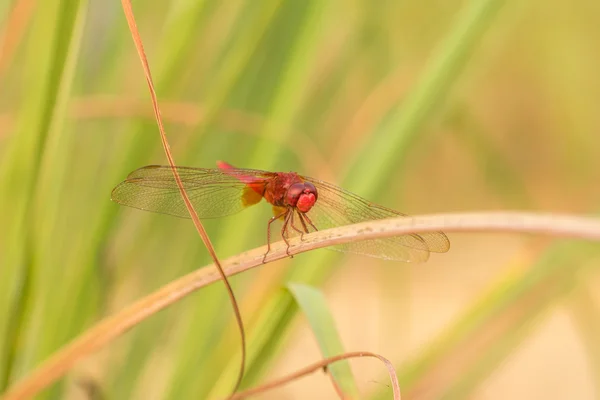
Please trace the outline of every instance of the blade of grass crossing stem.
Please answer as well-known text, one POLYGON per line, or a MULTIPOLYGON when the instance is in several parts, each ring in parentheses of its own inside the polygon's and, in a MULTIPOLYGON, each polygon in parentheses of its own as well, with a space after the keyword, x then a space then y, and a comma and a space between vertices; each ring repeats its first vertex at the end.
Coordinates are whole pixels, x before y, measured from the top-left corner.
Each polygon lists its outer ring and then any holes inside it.
MULTIPOLYGON (((265 33, 272 24, 280 1, 271 1, 268 7, 254 8, 252 24, 244 23, 241 28, 236 24, 236 31, 229 35, 240 40, 232 40, 232 50, 228 51, 221 70, 215 79, 216 83, 208 89, 207 96, 209 103, 204 119, 189 147, 189 152, 193 154, 198 147, 202 145, 202 141, 197 139, 205 126, 209 124, 219 110, 232 94, 239 78, 239 74, 249 63, 254 50, 256 49, 265 33)), ((221 330, 229 324, 218 316, 226 298, 216 292, 210 302, 214 307, 202 309, 203 318, 193 318, 183 338, 179 341, 180 345, 179 355, 176 360, 174 377, 169 383, 168 393, 191 393, 195 396, 202 396, 203 390, 208 390, 210 386, 199 384, 211 374, 219 374, 215 368, 207 368, 206 365, 218 365, 218 360, 211 360, 211 356, 201 357, 196 356, 192 357, 189 351, 191 345, 197 346, 197 337, 208 337, 213 336, 215 331, 221 330), (206 370, 207 372, 201 379, 192 381, 186 376, 190 368, 206 370), (207 324, 206 321, 212 321, 216 324, 207 324)), ((222 243, 236 243, 230 236, 243 229, 238 226, 231 230, 221 229, 220 234, 216 236, 216 247, 226 251, 222 243)), ((197 309, 201 307, 206 303, 206 298, 198 299, 197 309)), ((239 221, 223 220, 227 226, 230 221, 239 225, 239 221)), ((247 13, 241 13, 240 18, 247 17, 247 13)), ((247 7, 252 7, 251 2, 247 2, 247 7)), ((212 346, 214 350, 220 346, 212 346)))
MULTIPOLYGON (((156 51, 159 56, 152 57, 154 65, 158 65, 153 74, 160 97, 177 96, 185 66, 189 63, 185 60, 194 50, 198 37, 202 35, 215 10, 213 6, 208 5, 207 2, 176 2, 171 4, 161 39, 156 51)), ((131 333, 134 337, 124 349, 126 355, 123 370, 108 370, 113 398, 129 398, 142 370, 137 366, 145 364, 145 360, 149 357, 148 346, 160 332, 161 329, 169 329, 168 325, 161 324, 163 317, 159 320, 131 333)), ((123 162, 115 162, 114 174, 116 183, 133 169, 139 167, 148 156, 149 151, 157 145, 156 137, 146 131, 155 129, 154 123, 138 122, 132 124, 128 134, 132 138, 114 158, 123 162)), ((105 241, 113 225, 117 224, 121 219, 116 216, 120 209, 108 201, 105 205, 107 209, 103 221, 110 221, 102 226, 97 233, 97 243, 105 241)), ((163 221, 159 218, 150 218, 146 228, 140 231, 139 240, 147 242, 163 221)), ((138 4, 136 8, 136 14, 143 15, 144 7, 151 7, 151 4, 138 4)), ((197 243, 197 239, 193 234, 185 240, 197 243)), ((138 255, 128 255, 133 259, 138 255)), ((200 352, 197 357, 203 357, 200 352)))
MULTIPOLYGON (((226 71, 238 72, 247 68, 252 54, 256 49, 269 26, 280 1, 270 1, 268 5, 260 8, 254 7, 253 2, 247 2, 248 11, 245 7, 240 7, 238 19, 226 36, 231 37, 230 44, 223 46, 224 50, 216 58, 221 62, 213 61, 211 68, 215 69, 216 77, 209 79, 215 82, 208 85, 205 96, 208 103, 203 105, 203 118, 200 122, 201 126, 195 129, 195 134, 189 138, 189 145, 185 147, 182 159, 197 160, 202 148, 207 146, 207 139, 203 133, 202 127, 211 124, 214 114, 223 107, 230 97, 239 77, 236 73, 226 71)), ((182 83, 177 81, 183 72, 179 66, 183 63, 169 62, 162 75, 158 87, 164 87, 167 91, 172 86, 176 87, 182 83)), ((197 45, 194 40, 190 40, 189 45, 185 47, 185 51, 193 52, 193 46, 197 45)), ((177 32, 179 23, 187 24, 178 19, 172 30, 177 32)), ((197 25, 198 21, 194 21, 192 25, 197 25)), ((166 40, 165 42, 170 44, 172 40, 166 40)), ((208 168, 213 165, 203 165, 208 168)))
MULTIPOLYGON (((195 39, 210 17, 211 8, 202 6, 206 2, 186 2, 191 5, 187 13, 178 13, 168 21, 162 39, 156 52, 170 58, 168 62, 163 60, 164 66, 153 74, 156 89, 160 91, 161 97, 166 97, 175 93, 178 87, 175 83, 182 75, 186 62, 175 62, 192 51, 196 42, 195 39), (188 34, 186 38, 182 40, 182 34, 188 34), (173 25, 177 25, 178 29, 173 25)), ((156 126, 149 122, 133 123, 127 136, 130 140, 123 140, 123 144, 114 155, 115 159, 123 161, 115 164, 114 172, 116 182, 133 169, 138 168, 143 161, 147 159, 152 150, 156 148, 157 140, 147 131, 156 126)), ((139 4, 139 14, 143 15, 144 4, 139 4)), ((110 210, 119 209, 111 205, 110 210)), ((177 3, 171 6, 176 7, 177 3)), ((109 218, 110 221, 116 218, 109 218)))
POLYGON ((156 116, 157 123, 159 127, 161 141, 168 160, 181 195, 192 219, 195 227, 213 261, 226 288, 234 313, 240 333, 241 347, 241 353, 240 368, 238 376, 233 386, 233 392, 237 390, 242 380, 245 366, 246 352, 246 344, 244 327, 238 304, 235 298, 233 290, 217 256, 206 231, 200 221, 196 212, 193 207, 175 167, 175 163, 170 150, 160 113, 155 91, 149 67, 136 24, 130 0, 122 0, 122 5, 141 61, 152 99, 153 106, 156 116))
MULTIPOLYGON (((156 130, 154 122, 133 122, 128 132, 126 131, 119 140, 120 145, 115 147, 112 158, 116 161, 106 167, 105 172, 114 182, 118 182, 132 170, 139 167, 158 146, 154 136, 147 132, 156 130)), ((197 36, 210 17, 211 8, 202 6, 202 2, 192 2, 197 8, 190 6, 186 13, 176 13, 167 24, 157 53, 172 56, 174 60, 179 60, 175 51, 180 50, 182 56, 192 51, 197 36), (184 33, 188 33, 187 42, 181 37, 184 33)), ((177 87, 174 83, 181 77, 185 63, 180 63, 164 61, 166 65, 153 75, 162 97, 173 95, 177 87)), ((96 225, 94 243, 103 243, 113 226, 119 221, 117 217, 119 208, 110 202, 105 202, 99 213, 98 223, 96 225)), ((139 8, 143 10, 145 4, 140 4, 139 8)))
MULTIPOLYGON (((232 37, 231 46, 225 46, 223 52, 227 57, 220 55, 216 58, 223 59, 223 65, 213 66, 223 77, 212 78, 216 83, 210 86, 205 95, 209 102, 215 103, 214 108, 221 108, 235 84, 237 77, 231 74, 225 74, 221 72, 234 67, 236 71, 246 68, 250 56, 257 46, 269 23, 277 7, 278 2, 270 2, 270 7, 260 7, 260 13, 253 18, 249 18, 247 13, 241 13, 240 20, 247 21, 244 25, 247 30, 240 31, 239 23, 233 25, 234 30, 226 35, 232 37), (222 98, 217 103, 216 98, 222 98)), ((192 54, 197 43, 194 38, 207 32, 189 31, 186 38, 189 42, 183 43, 180 26, 196 28, 209 20, 214 13, 213 7, 204 7, 200 9, 188 9, 175 11, 175 15, 166 27, 167 33, 163 42, 168 49, 159 50, 159 53, 171 57, 156 75, 157 87, 162 88, 161 93, 174 95, 178 92, 172 88, 180 87, 182 82, 181 77, 184 72, 181 66, 187 63, 176 62, 183 53, 192 54), (174 52, 171 43, 178 43, 179 52, 174 52), (208 16, 201 16, 200 11, 206 13, 210 11, 208 16), (195 16, 190 20, 190 16, 195 16)), ((189 146, 185 146, 184 151, 179 158, 197 160, 198 149, 206 146, 206 140, 201 130, 197 129, 196 134, 191 137, 189 146)), ((202 124, 210 124, 210 113, 203 110, 202 124)), ((139 146, 135 145, 130 149, 139 152, 139 146)), ((122 168, 122 174, 126 174, 130 170, 122 168)), ((250 1, 247 6, 257 9, 250 1)), ((135 129, 141 129, 140 125, 135 129)))
POLYGON ((4 186, 2 191, 11 194, 10 203, 6 209, 11 210, 11 220, 5 226, 13 227, 14 231, 10 233, 6 263, 10 267, 1 269, 12 276, 2 276, 1 281, 7 282, 9 300, 4 304, 10 304, 3 318, 5 323, 0 324, 8 329, 4 334, 3 352, 1 361, 2 379, 0 386, 4 387, 16 370, 25 369, 41 355, 16 358, 16 348, 21 346, 24 336, 23 331, 31 305, 31 301, 35 294, 30 291, 40 261, 34 253, 36 221, 32 217, 30 208, 33 207, 35 187, 38 183, 42 158, 49 128, 56 115, 56 97, 60 86, 69 46, 72 40, 74 22, 79 10, 80 2, 75 0, 65 2, 49 1, 40 6, 34 18, 33 31, 29 37, 27 58, 35 61, 27 63, 28 75, 26 90, 29 94, 23 96, 25 103, 18 118, 18 133, 14 135, 11 150, 1 169, 7 173, 0 178, 4 186), (18 291, 16 287, 13 282, 18 282, 18 291))
MULTIPOLYGON (((153 56, 157 63, 163 64, 153 76, 157 82, 156 86, 160 88, 161 96, 176 96, 186 62, 177 62, 194 51, 194 47, 214 12, 214 7, 207 2, 177 2, 172 4, 163 32, 156 53, 161 55, 160 60, 153 56)), ((145 122, 131 123, 131 128, 120 139, 120 145, 115 147, 119 150, 114 154, 114 159, 121 162, 113 162, 107 167, 114 183, 118 182, 133 169, 139 167, 157 145, 155 138, 149 131, 155 131, 154 123, 145 122)), ((113 227, 121 221, 119 214, 120 208, 110 201, 104 201, 93 228, 94 236, 89 242, 100 245, 106 242, 113 227)), ((148 224, 140 231, 139 240, 144 241, 148 239, 162 222, 161 218, 150 218, 148 224)), ((138 368, 125 368, 127 373, 115 373, 115 379, 120 380, 125 386, 137 381, 129 374, 137 374, 138 368)), ((145 10, 151 9, 152 5, 141 4, 135 8, 143 18, 145 10)), ((100 257, 96 255, 90 262, 96 263, 100 257)), ((133 346, 137 346, 141 341, 133 340, 133 346)), ((96 253, 102 251, 102 247, 96 247, 96 253)), ((198 240, 191 236, 190 242, 198 240)), ((133 335, 144 334, 136 331, 133 335)), ((126 357, 129 363, 130 358, 126 357)))
MULTIPOLYGON (((184 10, 180 7, 174 11, 166 26, 163 43, 165 48, 157 53, 164 55, 163 67, 159 68, 156 80, 162 94, 175 92, 172 88, 180 87, 183 68, 187 63, 177 62, 180 58, 187 56, 194 51, 197 36, 203 33, 198 28, 205 25, 216 11, 212 6, 205 7, 199 5, 184 10)), ((240 71, 245 68, 254 50, 268 26, 278 6, 279 1, 272 1, 269 5, 258 9, 255 18, 248 18, 248 13, 241 13, 239 17, 246 21, 242 33, 237 23, 232 26, 234 30, 227 35, 232 37, 231 46, 225 46, 223 52, 228 56, 217 70, 227 71, 231 69, 240 71)), ((180 341, 182 348, 176 367, 176 371, 170 385, 178 391, 184 390, 190 382, 186 374, 190 371, 189 359, 191 355, 189 351, 190 346, 198 347, 197 338, 211 335, 206 329, 214 331, 216 327, 206 323, 207 320, 215 320, 210 316, 221 309, 216 304, 224 304, 226 298, 216 291, 209 301, 203 295, 202 300, 215 304, 215 310, 204 309, 200 312, 210 313, 207 318, 200 318, 196 313, 192 323, 201 324, 187 330, 191 339, 180 341)), ((209 88, 205 96, 219 108, 232 89, 237 78, 236 74, 221 73, 221 78, 214 79, 217 83, 209 88)), ((115 373, 116 385, 122 393, 129 393, 136 379, 139 368, 125 368, 128 374, 115 373)), ((136 364, 142 358, 147 356, 146 340, 133 340, 130 350, 132 357, 127 357, 128 363, 136 364)), ((128 162, 120 166, 121 174, 129 172, 123 165, 129 165, 131 159, 139 159, 145 152, 140 150, 140 145, 136 140, 130 148, 126 157, 128 162)), ((195 148, 204 145, 203 135, 197 133, 192 139, 191 145, 186 147, 187 151, 181 155, 182 159, 194 158, 195 148)), ((205 359, 201 353, 196 353, 193 358, 197 360, 205 359)), ((206 114, 203 119, 205 125, 211 118, 206 114)), ((135 335, 145 335, 147 331, 133 333, 135 335)), ((102 237, 109 230, 108 226, 102 231, 102 237)), ((156 219, 150 226, 157 225, 161 222, 156 219)), ((141 126, 135 126, 134 130, 139 130, 141 135, 141 126)), ((248 2, 246 7, 252 7, 252 2, 248 2)), ((220 54, 216 59, 224 59, 220 54)), ((117 208, 112 205, 114 214, 117 208)), ((149 233, 153 229, 146 229, 149 233)), ((108 218, 109 221, 117 218, 108 218)))
MULTIPOLYGON (((522 340, 525 334, 531 331, 532 325, 528 325, 528 321, 534 321, 552 305, 556 299, 569 292, 574 286, 574 278, 579 272, 594 266, 589 261, 590 257, 600 256, 597 246, 581 242, 563 241, 546 252, 542 258, 530 269, 522 273, 512 274, 498 283, 483 298, 473 302, 476 306, 470 310, 451 327, 438 336, 424 352, 401 368, 399 376, 403 392, 410 398, 417 396, 465 398, 472 396, 472 392, 506 357, 522 340), (454 371, 452 375, 444 374, 444 382, 435 381, 437 374, 444 369, 454 371)), ((383 400, 387 394, 382 393, 374 398, 383 400)))
MULTIPOLYGON (((391 168, 391 161, 396 162, 396 167, 405 160, 397 154, 405 154, 414 142, 418 134, 428 119, 447 96, 451 88, 451 84, 456 81, 465 67, 469 57, 475 50, 478 42, 494 19, 504 1, 500 0, 471 1, 446 40, 442 42, 412 93, 403 103, 402 108, 386 126, 386 136, 382 132, 360 150, 369 160, 359 157, 355 164, 356 168, 348 173, 347 180, 351 177, 357 191, 362 196, 371 197, 379 192, 386 182, 387 172, 379 173, 385 168, 391 168)), ((297 265, 298 258, 292 263, 297 266, 291 269, 288 279, 313 284, 322 281, 331 270, 323 268, 331 256, 324 252, 313 252, 300 258, 303 265, 297 265)), ((284 310, 289 306, 281 295, 272 301, 282 308, 272 315, 284 316, 284 310)), ((268 354, 273 354, 268 344, 263 350, 268 354)), ((270 357, 258 357, 265 363, 270 362, 270 357)), ((277 327, 279 321, 271 319, 269 323, 277 327)), ((247 378, 248 386, 258 383, 247 378)), ((285 314, 285 318, 289 321, 289 316, 285 314)), ((273 338, 274 341, 281 338, 273 338)))
MULTIPOLYGON (((332 315, 330 311, 325 298, 321 291, 313 287, 306 285, 294 283, 289 283, 287 288, 293 296, 300 309, 309 321, 312 330, 319 345, 323 358, 326 358, 342 354, 345 352, 332 315)), ((358 388, 348 362, 346 360, 328 366, 328 370, 331 375, 344 395, 344 397, 359 398, 359 393, 358 388)))
MULTIPOLYGON (((168 19, 158 47, 156 52, 178 60, 176 52, 179 49, 183 56, 192 52, 198 36, 210 18, 212 9, 201 5, 206 2, 178 2, 171 5, 179 10, 172 13, 168 19), (187 42, 182 37, 185 33, 187 42)), ((158 143, 152 133, 157 129, 154 122, 136 122, 130 124, 130 128, 124 130, 123 134, 115 138, 118 144, 111 153, 115 162, 108 163, 105 169, 107 180, 112 182, 106 193, 133 169, 137 168, 152 154, 158 143)), ((109 201, 102 201, 97 208, 98 212, 90 216, 89 230, 93 233, 91 239, 87 243, 93 246, 90 250, 91 257, 82 264, 95 264, 95 269, 100 270, 98 263, 105 244, 109 239, 109 235, 112 230, 121 220, 121 208, 109 201)), ((165 66, 159 69, 159 73, 154 75, 155 80, 159 82, 161 96, 176 96, 176 80, 182 76, 182 63, 169 62, 165 66)), ((162 222, 159 218, 148 218, 149 224, 139 231, 139 240, 143 242, 149 237, 162 222)), ((124 385, 128 385, 136 381, 130 374, 136 374, 139 368, 124 368, 128 373, 115 373, 115 379, 121 380, 124 385)), ((152 8, 151 4, 141 4, 135 8, 143 12, 139 14, 146 15, 144 7, 152 8)), ((119 269, 121 274, 127 274, 126 264, 119 269)), ((187 240, 192 241, 196 240, 193 236, 187 240)), ((134 345, 140 342, 133 340, 134 345)), ((128 29, 126 35, 130 35, 128 29)), ((136 331, 134 335, 141 333, 136 331)))
MULTIPOLYGON (((306 5, 293 4, 287 6, 300 7, 305 14, 303 23, 289 48, 289 53, 281 83, 275 88, 272 101, 273 107, 270 118, 273 124, 270 132, 266 127, 267 135, 275 134, 274 127, 285 125, 286 122, 293 118, 294 113, 299 107, 298 100, 301 89, 310 71, 310 62, 314 60, 310 55, 314 53, 317 42, 315 34, 315 25, 322 17, 323 2, 313 1, 306 5)), ((217 239, 216 246, 224 251, 240 250, 243 246, 247 232, 251 232, 252 228, 263 223, 251 219, 243 220, 248 223, 240 223, 240 220, 225 219, 217 239), (236 248, 232 249, 233 244, 236 248)), ((271 144, 266 141, 260 141, 253 153, 252 160, 249 165, 268 169, 275 167, 280 154, 278 150, 274 152, 271 144)), ((188 343, 197 337, 198 331, 192 328, 189 332, 191 337, 183 343, 188 343)), ((201 364, 210 366, 215 362, 210 357, 201 364)), ((201 320, 194 323, 197 327, 203 324, 201 320)), ((219 312, 219 306, 214 306, 214 313, 219 312)), ((200 369, 207 369, 201 365, 200 369)), ((292 131, 288 130, 286 134, 292 131)))
MULTIPOLYGON (((97 286, 99 282, 106 283, 106 268, 102 264, 104 247, 111 229, 118 220, 116 216, 118 208, 106 198, 110 188, 125 174, 120 169, 125 169, 122 162, 106 162, 105 158, 100 161, 103 165, 102 177, 98 176, 97 186, 105 190, 95 190, 95 197, 86 200, 87 206, 95 211, 87 214, 85 220, 85 226, 76 226, 70 225, 64 234, 58 234, 58 230, 54 231, 55 236, 59 236, 69 241, 72 247, 68 257, 55 261, 61 264, 60 268, 53 271, 47 268, 49 274, 56 278, 60 270, 62 286, 75 289, 72 291, 61 291, 55 295, 53 303, 59 309, 66 304, 70 305, 65 311, 74 310, 71 318, 61 317, 72 323, 55 325, 60 332, 53 336, 62 340, 75 327, 80 327, 98 312, 98 307, 102 307, 102 297, 109 293, 109 288, 97 286), (73 302, 73 297, 82 301, 73 302)), ((102 69, 96 70, 83 69, 79 74, 94 74, 94 80, 80 81, 75 91, 96 90, 105 90, 115 85, 115 79, 119 79, 120 60, 119 55, 131 50, 130 43, 126 46, 119 35, 125 34, 129 35, 126 24, 120 24, 107 32, 99 30, 106 35, 104 45, 110 48, 115 57, 104 57, 101 53, 92 57, 103 57, 102 69)), ((91 126, 92 131, 86 129, 88 148, 98 148, 97 152, 89 157, 88 170, 98 168, 98 154, 107 149, 105 131, 91 126)), ((135 142, 124 134, 125 141, 122 137, 114 138, 121 143, 112 147, 111 155, 117 160, 120 152, 129 148, 125 143, 135 142)), ((59 189, 69 193, 69 181, 59 185, 53 185, 54 189, 59 189)), ((152 135, 145 133, 143 143, 157 142, 152 135)), ((71 131, 69 135, 76 141, 81 132, 71 131)), ((135 149, 139 150, 145 147, 136 142, 135 149)), ((47 319, 53 318, 54 313, 47 313, 47 319)), ((138 370, 133 368, 124 370, 128 372, 138 370)), ((84 170, 83 164, 78 164, 84 170)), ((61 223, 60 228, 66 228, 61 223)), ((63 149, 62 153, 69 153, 63 149)))

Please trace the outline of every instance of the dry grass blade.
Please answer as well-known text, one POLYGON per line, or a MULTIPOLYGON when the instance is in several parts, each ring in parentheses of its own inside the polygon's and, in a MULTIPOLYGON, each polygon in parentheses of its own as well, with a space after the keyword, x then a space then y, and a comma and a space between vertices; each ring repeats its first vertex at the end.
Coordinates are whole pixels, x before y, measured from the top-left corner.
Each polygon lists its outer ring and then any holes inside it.
MULTIPOLYGON (((600 219, 554 214, 539 214, 520 212, 487 213, 441 214, 373 221, 312 233, 305 236, 303 241, 298 238, 290 239, 290 251, 292 255, 345 242, 378 238, 406 234, 442 230, 447 232, 472 231, 541 233, 554 236, 567 237, 600 241, 600 219)), ((117 314, 102 321, 56 353, 39 367, 7 391, 3 397, 4 400, 21 399, 31 397, 61 377, 78 361, 107 344, 150 316, 176 302, 194 291, 219 280, 221 275, 208 268, 201 268, 174 281, 128 307, 117 314)), ((267 247, 264 246, 230 258, 224 261, 224 269, 229 277, 261 265, 267 247)), ((268 259, 274 261, 288 257, 286 245, 281 241, 272 244, 268 259)))
POLYGON ((401 400, 400 389, 398 379, 393 365, 389 360, 382 356, 374 353, 366 352, 350 352, 344 354, 324 359, 298 370, 291 374, 255 388, 250 389, 237 393, 231 397, 231 400, 238 399, 243 399, 249 396, 259 394, 275 388, 284 385, 325 367, 330 364, 346 359, 362 357, 372 357, 377 358, 383 362, 388 370, 388 373, 390 377, 394 400, 401 400))
POLYGON ((161 117, 156 94, 149 66, 135 20, 130 0, 122 0, 122 4, 124 11, 139 57, 141 61, 150 92, 153 108, 160 133, 161 141, 170 166, 184 202, 196 228, 213 260, 215 265, 219 272, 229 295, 240 332, 242 352, 241 351, 240 371, 233 390, 234 393, 239 386, 243 377, 245 365, 246 351, 245 335, 243 323, 240 311, 231 286, 216 254, 209 238, 185 190, 175 167, 175 163, 167 140, 165 131, 161 117))

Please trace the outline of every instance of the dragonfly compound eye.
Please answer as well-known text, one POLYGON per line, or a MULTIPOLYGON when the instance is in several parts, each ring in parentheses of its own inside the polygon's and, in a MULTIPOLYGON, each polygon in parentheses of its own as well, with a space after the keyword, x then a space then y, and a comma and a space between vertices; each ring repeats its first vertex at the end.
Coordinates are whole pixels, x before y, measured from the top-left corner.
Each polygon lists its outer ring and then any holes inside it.
POLYGON ((296 183, 291 185, 288 189, 286 193, 286 203, 292 206, 296 206, 297 202, 304 190, 304 183, 296 183))
POLYGON ((302 183, 296 183, 290 186, 287 191, 286 196, 286 201, 288 205, 296 207, 300 212, 304 213, 309 211, 315 203, 317 198, 317 193, 316 189, 313 184, 307 182, 302 183))
POLYGON ((297 201, 296 207, 300 212, 305 213, 309 211, 314 205, 318 197, 316 189, 312 184, 308 182, 304 184, 304 189, 300 195, 297 201))

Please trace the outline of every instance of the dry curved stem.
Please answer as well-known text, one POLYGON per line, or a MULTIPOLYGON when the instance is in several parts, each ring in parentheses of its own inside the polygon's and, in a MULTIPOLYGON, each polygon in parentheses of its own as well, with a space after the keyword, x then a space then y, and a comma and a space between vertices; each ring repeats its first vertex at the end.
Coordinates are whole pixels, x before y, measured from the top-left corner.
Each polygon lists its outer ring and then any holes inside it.
POLYGON ((246 344, 244 327, 240 311, 232 288, 217 256, 210 240, 185 190, 180 177, 177 172, 173 156, 172 156, 161 117, 159 106, 148 62, 136 24, 130 0, 122 0, 123 9, 141 62, 150 92, 154 112, 159 129, 162 144, 170 166, 178 187, 187 209, 193 221, 195 228, 202 239, 224 283, 233 308, 237 324, 239 328, 241 340, 241 354, 240 369, 237 380, 234 387, 233 392, 237 391, 243 377, 245 365, 246 353, 246 344))
POLYGON ((341 355, 327 358, 298 370, 293 373, 263 385, 234 394, 231 398, 231 400, 243 399, 249 396, 259 394, 288 383, 325 367, 330 364, 343 360, 351 358, 366 357, 372 357, 377 358, 383 362, 388 370, 388 373, 390 377, 394 400, 400 400, 401 398, 399 383, 393 364, 387 359, 381 355, 369 352, 349 352, 341 355))
MULTIPOLYGON (((442 230, 446 232, 512 232, 537 233, 560 237, 566 237, 600 241, 600 220, 595 218, 558 214, 518 212, 481 212, 474 213, 440 214, 372 221, 306 234, 302 240, 298 237, 291 239, 289 253, 293 255, 312 250, 342 243, 408 234, 442 230)), ((189 294, 220 279, 220 275, 211 268, 200 268, 168 284, 124 309, 117 314, 101 321, 58 351, 22 380, 10 388, 4 395, 3 400, 23 399, 31 397, 61 377, 80 360, 98 350, 136 325, 150 316, 180 300, 189 294)), ((267 246, 263 246, 230 258, 223 262, 225 274, 231 276, 261 265, 267 246)), ((286 244, 280 241, 272 244, 267 263, 288 257, 286 244)))

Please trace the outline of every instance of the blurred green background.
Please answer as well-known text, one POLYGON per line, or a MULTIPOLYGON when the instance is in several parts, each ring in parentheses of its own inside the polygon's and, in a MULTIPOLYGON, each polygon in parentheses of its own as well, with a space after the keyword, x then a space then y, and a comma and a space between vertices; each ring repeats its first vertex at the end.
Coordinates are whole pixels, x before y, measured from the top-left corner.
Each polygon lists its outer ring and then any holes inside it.
MULTIPOLYGON (((299 172, 336 183, 371 200, 409 214, 497 209, 517 209, 595 214, 600 207, 600 3, 594 0, 558 1, 321 1, 136 1, 132 3, 150 63, 175 160, 179 165, 213 167, 217 159, 242 167, 299 172)), ((0 391, 93 324, 182 275, 209 263, 209 257, 191 222, 120 207, 110 201, 110 190, 133 169, 148 164, 166 164, 140 63, 119 1, 3 0, 0 4, 0 329, 0 391)), ((451 234, 452 250, 421 265, 394 263, 320 250, 264 266, 232 278, 246 324, 250 356, 244 388, 284 374, 321 358, 313 330, 284 287, 289 282, 306 283, 322 289, 346 351, 376 351, 395 362, 405 398, 552 399, 600 399, 600 248, 590 244, 516 234, 451 234)), ((100 352, 86 359, 39 398, 173 399, 222 397, 230 390, 239 366, 239 337, 222 283, 203 289, 144 322, 100 352)), ((271 209, 263 204, 234 216, 205 223, 221 259, 264 244, 264 228, 271 209)), ((256 398, 267 399, 337 398, 327 377, 321 372, 256 398)), ((351 361, 356 383, 365 398, 392 398, 384 368, 374 360, 351 361)))

